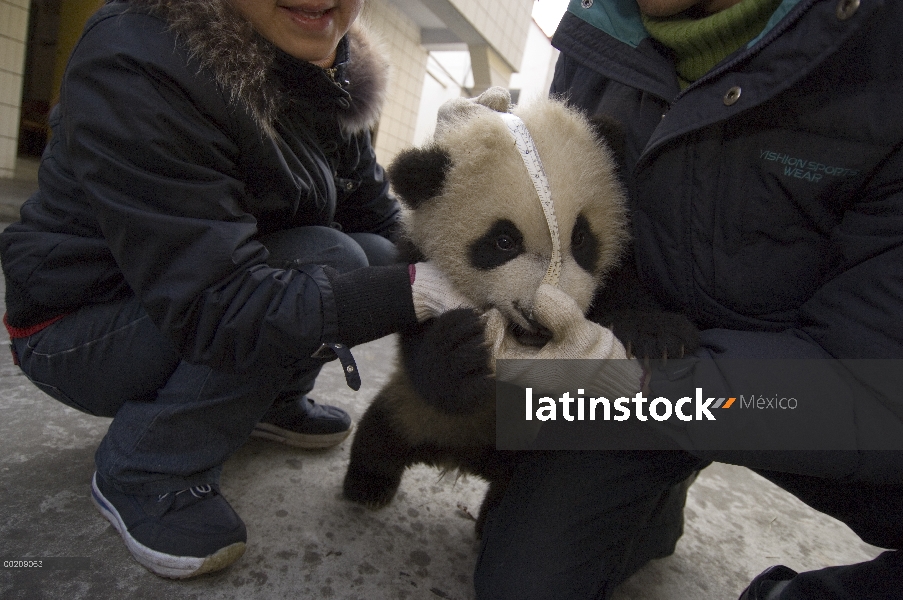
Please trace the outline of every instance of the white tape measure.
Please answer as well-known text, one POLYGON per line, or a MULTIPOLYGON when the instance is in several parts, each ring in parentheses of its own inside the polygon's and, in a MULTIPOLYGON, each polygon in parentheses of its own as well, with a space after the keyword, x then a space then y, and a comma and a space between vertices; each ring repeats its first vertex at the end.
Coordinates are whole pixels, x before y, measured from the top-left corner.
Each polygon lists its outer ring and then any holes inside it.
POLYGON ((499 113, 514 138, 515 144, 520 154, 537 193, 547 222, 552 242, 552 253, 549 266, 542 282, 557 286, 561 271, 561 247, 557 221, 549 183, 533 139, 523 121, 518 117, 510 113, 499 113))

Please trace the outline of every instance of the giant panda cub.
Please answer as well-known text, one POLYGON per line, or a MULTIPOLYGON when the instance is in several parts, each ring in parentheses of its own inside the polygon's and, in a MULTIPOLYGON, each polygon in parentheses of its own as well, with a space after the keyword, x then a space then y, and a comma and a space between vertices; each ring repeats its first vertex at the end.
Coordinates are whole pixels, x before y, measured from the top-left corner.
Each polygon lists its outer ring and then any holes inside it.
MULTIPOLYGON (((525 345, 542 345, 549 337, 530 318, 532 300, 555 255, 557 285, 586 312, 626 249, 628 238, 624 195, 617 176, 615 159, 606 140, 612 129, 597 126, 559 101, 542 99, 513 110, 533 140, 551 197, 554 217, 550 222, 514 133, 505 120, 510 100, 507 90, 492 88, 475 100, 456 99, 442 106, 434 139, 423 146, 402 152, 388 168, 391 183, 405 207, 403 252, 408 262, 432 261, 477 310, 455 309, 400 335, 400 362, 387 384, 378 394, 357 425, 343 491, 346 498, 376 508, 391 502, 406 467, 420 463, 479 476, 490 482, 477 522, 478 536, 488 510, 502 498, 515 456, 495 449, 495 386, 480 311, 495 307, 504 315, 514 336, 525 345)), ((645 339, 670 328, 655 320, 639 320, 624 327, 635 339, 622 341, 661 351, 662 346, 645 339)), ((673 334, 667 343, 692 344, 692 326, 673 334)), ((616 321, 618 312, 597 306, 594 314, 616 321)))

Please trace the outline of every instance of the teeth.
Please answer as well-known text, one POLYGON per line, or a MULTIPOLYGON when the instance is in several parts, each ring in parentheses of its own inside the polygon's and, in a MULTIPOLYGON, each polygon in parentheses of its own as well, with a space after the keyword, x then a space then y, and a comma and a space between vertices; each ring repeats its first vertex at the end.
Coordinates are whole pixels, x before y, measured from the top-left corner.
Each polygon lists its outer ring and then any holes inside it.
POLYGON ((298 8, 292 10, 301 14, 306 17, 311 18, 319 18, 323 16, 328 10, 314 11, 310 11, 298 8))

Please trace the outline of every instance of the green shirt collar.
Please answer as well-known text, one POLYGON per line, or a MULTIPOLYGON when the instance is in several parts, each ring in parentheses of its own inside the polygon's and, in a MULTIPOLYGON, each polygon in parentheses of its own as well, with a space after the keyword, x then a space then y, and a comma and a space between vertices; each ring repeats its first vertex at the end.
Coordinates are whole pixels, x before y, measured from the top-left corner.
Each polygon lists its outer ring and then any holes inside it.
MULTIPOLYGON (((571 0, 567 10, 574 15, 622 42, 635 48, 645 39, 650 36, 643 25, 641 15, 635 0, 571 0)), ((756 43, 802 0, 783 0, 774 12, 763 30, 746 45, 750 47, 756 43)))

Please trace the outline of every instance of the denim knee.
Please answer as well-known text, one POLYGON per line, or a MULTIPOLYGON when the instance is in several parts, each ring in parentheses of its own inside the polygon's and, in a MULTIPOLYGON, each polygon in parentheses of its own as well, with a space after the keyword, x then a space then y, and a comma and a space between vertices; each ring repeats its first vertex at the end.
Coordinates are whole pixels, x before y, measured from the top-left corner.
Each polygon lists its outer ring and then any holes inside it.
POLYGON ((389 240, 379 235, 370 233, 350 233, 349 236, 362 247, 365 252, 369 266, 385 266, 397 263, 399 260, 399 253, 396 245, 389 240))
POLYGON ((163 386, 178 364, 178 354, 172 343, 159 332, 136 300, 119 303, 84 307, 31 336, 13 340, 13 345, 23 372, 34 385, 56 400, 80 411, 94 416, 113 417, 124 403, 130 400, 152 400, 158 389, 163 386))
POLYGON ((259 240, 269 251, 268 264, 277 268, 292 263, 325 265, 344 273, 369 265, 366 252, 352 237, 336 229, 319 226, 309 226, 285 230, 261 236, 259 240))

